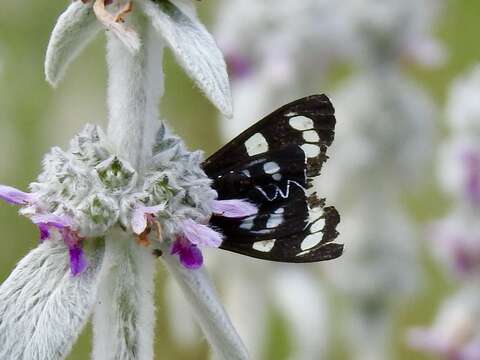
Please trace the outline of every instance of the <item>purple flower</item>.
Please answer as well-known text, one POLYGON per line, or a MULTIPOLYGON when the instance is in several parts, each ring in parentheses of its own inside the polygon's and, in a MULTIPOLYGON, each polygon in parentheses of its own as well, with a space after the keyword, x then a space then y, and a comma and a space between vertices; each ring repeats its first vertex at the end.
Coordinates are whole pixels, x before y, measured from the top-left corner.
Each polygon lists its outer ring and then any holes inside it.
POLYGON ((231 218, 242 218, 256 214, 259 210, 254 205, 246 201, 242 200, 215 200, 211 202, 211 207, 213 214, 221 216, 231 218))
MULTIPOLYGON (((469 339, 465 339, 461 337, 457 338, 450 338, 438 331, 430 329, 420 328, 414 328, 409 331, 407 337, 407 343, 411 348, 441 357, 450 360, 476 360, 480 359, 480 343, 478 338, 469 339)), ((466 334, 457 334, 461 336, 466 334)))
POLYGON ((460 274, 469 274, 473 273, 475 269, 480 263, 480 254, 478 254, 478 251, 473 251, 473 249, 469 249, 466 247, 464 247, 460 240, 458 244, 452 244, 452 248, 451 250, 454 269, 460 274))
POLYGON ((41 223, 36 226, 38 227, 40 234, 40 240, 43 241, 49 238, 50 238, 50 234, 49 227, 46 225, 41 223))
POLYGON ((478 338, 477 338, 467 344, 462 350, 459 357, 460 360, 473 360, 480 359, 480 339, 478 338))
POLYGON ((407 342, 410 347, 416 350, 422 351, 433 354, 445 356, 451 355, 453 353, 453 349, 450 349, 450 345, 447 339, 443 336, 429 329, 421 328, 413 328, 408 332, 407 337, 407 342))
POLYGON ((81 247, 81 244, 83 240, 72 228, 73 224, 73 220, 67 216, 59 216, 51 214, 40 214, 31 216, 32 222, 37 225, 40 231, 40 237, 42 241, 50 237, 50 232, 51 228, 57 229, 62 236, 64 242, 67 246, 69 250, 71 272, 74 277, 84 271, 87 265, 84 253, 81 247))
POLYGON ((183 233, 178 236, 172 247, 171 252, 172 255, 178 255, 183 266, 189 269, 198 269, 203 263, 203 256, 198 246, 209 247, 214 247, 216 248, 220 246, 222 242, 222 235, 205 225, 197 223, 190 219, 182 221, 182 231, 183 233))
POLYGON ((238 54, 226 54, 225 58, 227 65, 229 74, 232 79, 242 79, 248 76, 252 71, 252 64, 250 60, 246 57, 238 54))
POLYGON ((477 273, 480 269, 480 235, 465 222, 456 216, 444 220, 441 222, 433 224, 430 229, 430 239, 436 242, 435 250, 441 261, 442 261, 453 270, 455 274, 467 278, 477 273))
POLYGON ((191 244, 184 236, 179 236, 172 246, 171 251, 171 255, 178 255, 181 263, 185 268, 193 270, 197 269, 201 267, 203 263, 203 257, 201 252, 197 245, 191 244))
POLYGON ((39 228, 40 234, 40 239, 43 241, 50 237, 50 228, 55 228, 59 230, 64 230, 62 229, 68 228, 72 226, 72 221, 70 217, 64 216, 60 216, 49 214, 39 214, 31 216, 31 221, 39 228))
POLYGON ((28 205, 32 203, 36 197, 32 194, 23 192, 15 188, 3 185, 0 185, 0 198, 8 203, 16 205, 28 205))
POLYGON ((143 233, 147 228, 148 224, 153 223, 155 215, 166 208, 164 204, 153 206, 146 206, 140 203, 134 208, 131 223, 132 229, 135 234, 139 235, 143 233))
POLYGON ((69 248, 70 265, 71 271, 72 276, 76 276, 81 273, 86 269, 87 265, 87 261, 86 261, 84 253, 82 249, 79 245, 77 245, 69 248))
POLYGON ((466 170, 465 189, 467 197, 471 200, 474 205, 480 205, 480 155, 476 152, 472 151, 468 151, 463 154, 463 159, 465 166, 466 170))
POLYGON ((187 219, 182 222, 182 228, 184 237, 192 244, 200 246, 218 248, 221 244, 223 240, 221 234, 220 234, 209 227, 205 225, 197 223, 191 219, 187 219))

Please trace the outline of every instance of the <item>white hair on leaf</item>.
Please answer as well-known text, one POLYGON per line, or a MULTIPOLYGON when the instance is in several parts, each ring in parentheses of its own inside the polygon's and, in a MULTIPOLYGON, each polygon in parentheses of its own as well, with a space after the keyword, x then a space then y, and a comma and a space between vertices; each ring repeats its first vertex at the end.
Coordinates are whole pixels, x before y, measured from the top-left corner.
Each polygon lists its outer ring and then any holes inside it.
POLYGON ((45 73, 47 81, 54 86, 60 82, 64 75, 68 66, 83 49, 102 29, 93 12, 91 4, 85 4, 81 1, 74 1, 69 6, 65 12, 60 16, 52 32, 47 49, 45 61, 45 73))
POLYGON ((164 39, 180 64, 215 106, 227 117, 231 117, 233 112, 230 88, 225 61, 213 38, 203 25, 195 18, 184 13, 180 8, 169 2, 157 4, 147 0, 139 0, 139 5, 151 21, 154 27, 164 39))
POLYGON ((233 326, 223 307, 219 301, 215 291, 207 274, 203 269, 192 271, 185 268, 178 262, 178 259, 170 254, 170 248, 164 243, 160 245, 163 254, 161 258, 164 262, 172 277, 173 276, 183 291, 199 324, 212 348, 215 355, 221 359, 238 360, 249 360, 248 352, 233 326))
POLYGON ((99 276, 103 258, 102 243, 91 244, 92 251, 87 250, 88 258, 88 269, 78 276, 73 277, 70 271, 67 247, 59 240, 47 240, 24 257, 4 283, 0 287, 0 359, 42 359, 59 360, 65 358, 88 320, 95 302, 99 283, 99 276))
POLYGON ((196 323, 192 311, 186 311, 189 306, 188 301, 185 297, 184 293, 177 283, 173 278, 169 277, 166 283, 165 300, 168 310, 167 316, 169 325, 174 339, 182 346, 193 346, 201 340, 201 334, 197 324, 196 323))

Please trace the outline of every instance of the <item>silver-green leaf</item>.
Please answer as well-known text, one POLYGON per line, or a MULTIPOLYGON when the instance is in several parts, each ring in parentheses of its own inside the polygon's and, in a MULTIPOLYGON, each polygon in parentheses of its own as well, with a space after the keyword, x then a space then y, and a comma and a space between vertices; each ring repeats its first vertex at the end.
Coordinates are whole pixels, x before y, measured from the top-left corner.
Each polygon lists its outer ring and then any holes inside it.
POLYGON ((231 94, 226 65, 222 54, 212 36, 198 20, 184 12, 171 2, 166 0, 156 3, 150 0, 140 0, 138 3, 144 12, 150 19, 154 28, 158 31, 174 54, 177 60, 188 74, 203 91, 212 103, 226 116, 231 117, 233 112, 231 94))
POLYGON ((74 1, 59 18, 52 32, 50 40, 47 49, 45 63, 45 73, 47 81, 55 87, 63 77, 69 65, 91 40, 99 33, 102 28, 93 11, 91 4, 85 4, 81 1, 74 1))
POLYGON ((21 360, 42 359, 57 360, 64 359, 68 354, 77 337, 81 332, 91 313, 95 302, 104 250, 101 244, 87 253, 88 265, 87 269, 79 275, 73 277, 70 272, 68 250, 61 240, 47 240, 24 257, 4 283, 0 287, 0 358, 21 360))

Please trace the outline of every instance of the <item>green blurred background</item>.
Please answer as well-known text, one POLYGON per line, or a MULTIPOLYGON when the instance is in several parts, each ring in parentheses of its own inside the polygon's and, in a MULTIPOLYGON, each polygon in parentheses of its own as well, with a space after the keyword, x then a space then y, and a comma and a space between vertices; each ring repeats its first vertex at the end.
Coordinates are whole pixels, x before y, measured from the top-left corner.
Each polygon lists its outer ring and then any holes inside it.
MULTIPOLYGON (((68 1, 37 1, 18 0, 2 2, 0 10, 0 183, 24 189, 39 173, 42 156, 53 145, 65 146, 72 135, 88 121, 105 125, 106 119, 105 96, 106 73, 104 57, 104 37, 100 36, 73 64, 64 82, 55 90, 48 86, 43 76, 43 57, 50 32, 57 17, 66 6, 68 1)), ((480 33, 480 3, 476 0, 450 0, 437 29, 438 36, 446 45, 449 55, 447 64, 439 69, 427 71, 415 68, 407 69, 411 74, 434 98, 442 107, 451 80, 480 60, 480 46, 478 40, 480 33)), ((162 101, 162 114, 193 149, 200 148, 209 154, 221 145, 217 129, 217 115, 214 109, 186 77, 168 54, 166 61, 166 95, 162 101)), ((403 341, 405 329, 411 325, 431 323, 440 299, 454 288, 423 251, 427 274, 424 288, 419 295, 403 307, 397 317, 394 351, 398 359, 428 359, 405 348, 403 341)), ((2 232, 0 247, 0 281, 4 280, 20 258, 37 244, 37 232, 27 219, 17 216, 15 208, 0 203, 0 225, 2 232)), ((156 359, 206 359, 208 351, 204 341, 194 349, 183 349, 176 346, 168 332, 163 301, 165 270, 159 265, 157 284, 157 296, 156 359)), ((448 205, 435 188, 432 175, 430 184, 424 185, 424 190, 409 196, 406 202, 414 217, 422 224, 444 213, 448 205)), ((288 329, 280 314, 272 313, 271 334, 265 341, 265 359, 285 359, 289 352, 288 329)), ((90 351, 88 328, 75 347, 69 359, 87 359, 90 351)), ((200 17, 210 25, 215 1, 199 2, 200 17)), ((328 359, 344 359, 339 342, 328 359)))

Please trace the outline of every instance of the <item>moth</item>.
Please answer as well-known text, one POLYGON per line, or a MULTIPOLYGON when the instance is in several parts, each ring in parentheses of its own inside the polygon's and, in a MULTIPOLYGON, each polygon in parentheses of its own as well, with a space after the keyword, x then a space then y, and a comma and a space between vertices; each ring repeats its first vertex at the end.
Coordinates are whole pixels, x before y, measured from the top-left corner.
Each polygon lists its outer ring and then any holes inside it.
POLYGON ((213 182, 212 187, 217 191, 219 200, 236 199, 244 199, 256 205, 258 209, 258 214, 240 219, 212 216, 210 226, 218 229, 224 234, 224 241, 219 248, 256 258, 273 261, 296 263, 314 262, 338 258, 343 253, 343 245, 334 242, 338 235, 336 228, 340 220, 339 212, 332 206, 326 206, 326 199, 318 196, 312 184, 314 178, 318 177, 324 164, 328 158, 326 153, 334 138, 335 119, 333 106, 326 95, 312 95, 287 104, 261 120, 241 134, 209 158, 203 164, 203 169, 213 182))

